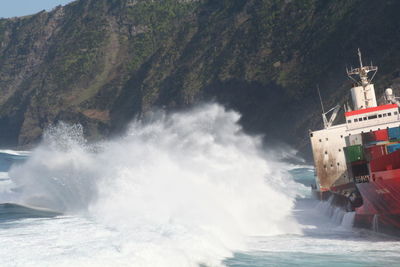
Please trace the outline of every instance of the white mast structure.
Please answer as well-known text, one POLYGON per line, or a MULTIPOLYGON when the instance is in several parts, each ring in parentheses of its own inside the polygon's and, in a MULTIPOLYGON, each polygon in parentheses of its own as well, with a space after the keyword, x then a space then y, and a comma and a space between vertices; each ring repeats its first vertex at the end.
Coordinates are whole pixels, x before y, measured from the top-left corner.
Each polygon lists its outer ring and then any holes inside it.
POLYGON ((347 75, 355 82, 355 86, 351 89, 351 93, 354 106, 354 110, 358 110, 367 108, 376 107, 377 105, 374 86, 371 82, 373 79, 379 67, 371 65, 369 66, 363 66, 361 53, 359 48, 358 53, 359 58, 360 66, 359 68, 353 68, 349 71, 347 69, 347 75), (368 78, 368 72, 374 72, 370 80, 368 78), (358 81, 351 76, 357 76, 361 79, 358 81))

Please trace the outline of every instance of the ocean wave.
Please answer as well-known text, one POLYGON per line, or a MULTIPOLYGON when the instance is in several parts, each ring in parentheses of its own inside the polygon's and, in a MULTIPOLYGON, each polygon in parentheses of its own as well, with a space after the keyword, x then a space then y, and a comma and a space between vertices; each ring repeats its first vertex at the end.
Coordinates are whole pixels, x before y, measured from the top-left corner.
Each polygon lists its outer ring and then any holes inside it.
POLYGON ((29 156, 31 152, 32 151, 25 151, 9 150, 1 150, 0 148, 0 153, 9 154, 9 155, 22 156, 29 156))
POLYGON ((169 115, 158 113, 147 119, 146 123, 139 121, 133 122, 124 136, 111 141, 89 145, 83 137, 83 128, 78 125, 61 124, 47 131, 42 144, 32 152, 26 162, 11 169, 10 176, 17 186, 23 189, 18 199, 18 203, 48 208, 69 214, 85 214, 94 221, 122 233, 118 243, 119 257, 136 266, 197 266, 201 264, 212 266, 221 265, 224 258, 232 256, 233 251, 246 249, 246 238, 255 235, 278 235, 288 233, 300 233, 300 228, 291 216, 298 185, 294 182, 284 165, 272 159, 271 154, 265 157, 260 138, 246 135, 238 124, 239 114, 225 109, 217 104, 209 104, 186 112, 169 115))

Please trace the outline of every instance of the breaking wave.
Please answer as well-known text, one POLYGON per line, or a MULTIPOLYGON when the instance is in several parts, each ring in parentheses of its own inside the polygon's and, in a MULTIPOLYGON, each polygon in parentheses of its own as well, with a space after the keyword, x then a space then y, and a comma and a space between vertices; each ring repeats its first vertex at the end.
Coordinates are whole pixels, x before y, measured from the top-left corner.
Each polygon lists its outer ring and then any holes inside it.
POLYGON ((292 217, 292 210, 298 184, 292 181, 283 164, 272 159, 273 151, 262 151, 260 138, 246 135, 238 124, 239 114, 225 109, 218 104, 208 104, 186 112, 171 114, 156 113, 145 122, 134 121, 124 136, 105 142, 89 145, 84 138, 82 126, 61 124, 48 130, 41 145, 33 151, 26 162, 11 169, 9 175, 20 191, 16 202, 25 205, 41 207, 69 214, 79 214, 121 233, 121 238, 118 242, 118 249, 121 258, 127 259, 127 263, 137 266, 196 266, 203 264, 210 266, 221 265, 223 259, 232 255, 232 251, 245 249, 247 236, 274 235, 301 232, 292 217))

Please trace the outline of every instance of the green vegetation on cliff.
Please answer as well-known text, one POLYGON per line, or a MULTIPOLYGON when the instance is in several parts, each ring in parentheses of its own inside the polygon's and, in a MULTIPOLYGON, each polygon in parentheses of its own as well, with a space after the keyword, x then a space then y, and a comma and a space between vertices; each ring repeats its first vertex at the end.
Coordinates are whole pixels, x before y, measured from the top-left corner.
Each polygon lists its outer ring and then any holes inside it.
POLYGON ((378 94, 387 86, 398 87, 400 69, 398 33, 399 23, 396 16, 400 1, 390 0, 384 2, 353 0, 304 1, 256 0, 215 1, 161 0, 78 0, 64 7, 26 17, 0 20, 0 146, 30 145, 38 140, 44 127, 60 120, 82 123, 91 138, 106 136, 122 129, 127 122, 156 106, 171 110, 186 107, 205 100, 216 100, 241 112, 243 125, 247 131, 266 134, 266 140, 280 138, 287 143, 300 147, 306 144, 308 128, 319 127, 319 110, 315 87, 319 83, 328 106, 347 101, 349 84, 344 73, 345 65, 356 64, 355 50, 360 47, 368 60, 372 59, 381 67, 377 79, 378 94))

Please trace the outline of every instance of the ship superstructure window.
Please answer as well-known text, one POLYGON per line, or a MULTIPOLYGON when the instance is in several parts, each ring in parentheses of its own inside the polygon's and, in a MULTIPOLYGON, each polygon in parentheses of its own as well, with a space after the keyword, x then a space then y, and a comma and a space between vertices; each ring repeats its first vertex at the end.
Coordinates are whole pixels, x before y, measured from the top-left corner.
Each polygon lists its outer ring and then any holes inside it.
POLYGON ((397 115, 399 113, 396 111, 395 110, 394 115, 397 115))
POLYGON ((385 114, 384 112, 383 117, 386 117, 386 113, 385 114))
POLYGON ((351 123, 351 120, 346 121, 349 123, 351 123))
POLYGON ((382 114, 378 114, 378 118, 382 118, 382 114))
POLYGON ((358 119, 354 119, 354 122, 358 122, 358 119))
POLYGON ((368 119, 371 120, 369 119, 373 119, 377 118, 377 115, 371 115, 373 116, 369 116, 368 119))
POLYGON ((367 120, 367 117, 364 117, 363 120, 367 120))
POLYGON ((391 116, 391 113, 390 112, 386 115, 391 116))

